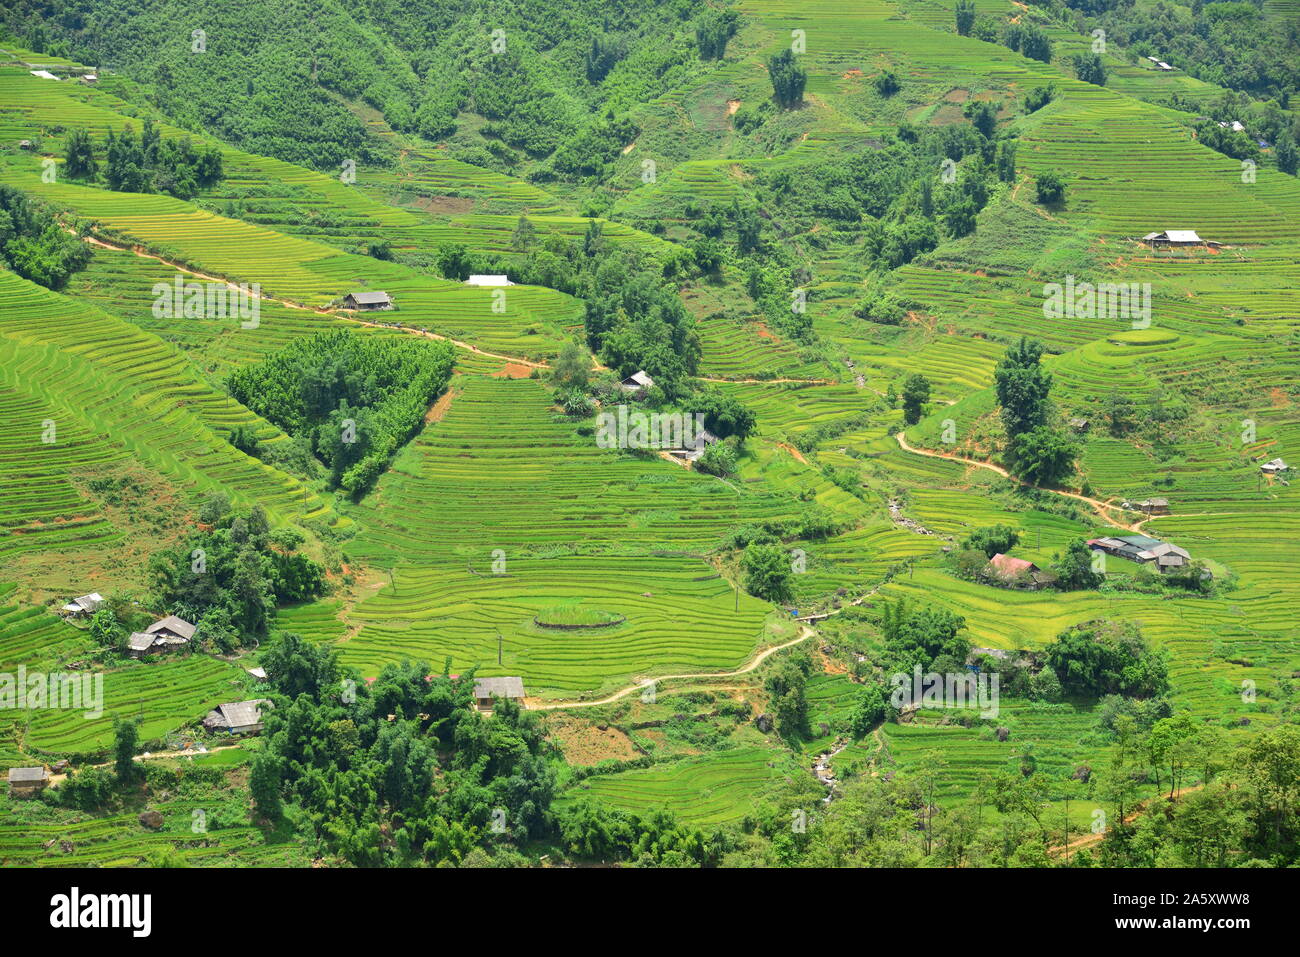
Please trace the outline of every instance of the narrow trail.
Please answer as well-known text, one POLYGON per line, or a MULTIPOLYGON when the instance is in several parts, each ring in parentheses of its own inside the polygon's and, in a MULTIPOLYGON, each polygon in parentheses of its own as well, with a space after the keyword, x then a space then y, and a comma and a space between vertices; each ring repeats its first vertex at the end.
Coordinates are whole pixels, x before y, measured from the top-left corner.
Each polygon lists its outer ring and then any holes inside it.
MULTIPOLYGON (((570 700, 541 702, 524 700, 527 710, 554 710, 578 707, 590 707, 611 703, 643 689, 646 681, 685 680, 717 680, 739 676, 753 671, 774 653, 797 645, 819 634, 801 619, 801 631, 797 637, 789 641, 763 649, 741 668, 728 672, 696 673, 657 676, 652 679, 643 679, 612 694, 597 700, 570 700)), ((877 586, 855 599, 825 613, 814 616, 815 620, 820 621, 837 614, 850 607, 858 606, 876 594, 881 586, 877 586)))
POLYGON ((797 637, 787 642, 769 647, 761 651, 740 668, 730 672, 690 673, 657 676, 652 679, 644 679, 603 698, 592 700, 551 701, 544 703, 526 703, 527 709, 539 711, 598 706, 612 703, 642 690, 646 681, 689 680, 715 680, 739 676, 753 671, 775 652, 794 646, 818 634, 813 628, 803 625, 797 637))
MULTIPOLYGON (((429 331, 402 325, 364 320, 342 312, 324 307, 311 306, 291 300, 258 293, 258 298, 264 301, 277 303, 286 307, 344 320, 364 327, 395 329, 402 332, 449 343, 457 348, 483 357, 542 370, 552 368, 548 362, 487 351, 469 342, 429 331)), ((95 236, 85 236, 84 241, 92 245, 117 251, 128 252, 139 257, 156 261, 180 272, 203 280, 220 283, 231 289, 237 289, 238 285, 228 278, 202 272, 174 260, 149 252, 139 245, 115 243, 95 236)), ((696 377, 708 383, 835 385, 836 381, 825 379, 776 378, 770 379, 748 378, 733 379, 714 377, 696 377)), ((606 367, 597 362, 593 366, 593 371, 605 371, 606 367)))
MULTIPOLYGON (((220 745, 202 750, 192 748, 167 751, 148 752, 135 756, 133 760, 139 762, 166 758, 199 756, 227 750, 236 749, 240 747, 239 743, 220 745)), ((67 778, 67 773, 49 774, 49 786, 56 786, 67 778)), ((91 765, 85 765, 78 769, 93 767, 99 768, 112 766, 115 762, 109 761, 91 765)))
MULTIPOLYGON (((259 293, 258 298, 264 301, 273 302, 291 308, 347 321, 363 326, 375 328, 394 328, 399 331, 449 343, 458 348, 481 356, 540 369, 549 368, 549 364, 521 357, 489 352, 465 341, 420 329, 364 320, 324 307, 309 306, 295 301, 259 293)), ((159 255, 148 252, 139 246, 114 243, 88 235, 84 240, 93 245, 108 249, 132 253, 138 257, 153 260, 185 274, 204 280, 221 283, 231 289, 238 289, 238 285, 227 278, 205 273, 159 255)))
MULTIPOLYGON (((1173 798, 1163 794, 1148 799, 1139 803, 1134 811, 1125 817, 1124 823, 1130 823, 1135 820, 1143 813, 1149 810, 1152 803, 1160 801, 1175 801, 1186 794, 1203 789, 1204 783, 1177 789, 1173 798)), ((1105 838, 1105 832, 1098 834, 1088 833, 1069 841, 1066 845, 1048 850, 1049 856, 1056 857, 1064 856, 1067 852, 1071 852, 1098 844, 1105 838)))
MULTIPOLYGON (((957 455, 953 453, 944 453, 912 446, 906 441, 905 433, 900 431, 896 436, 899 444, 904 450, 919 455, 961 462, 971 466, 989 470, 1024 487, 1037 488, 1029 483, 1010 474, 1006 469, 988 462, 957 455)), ((1139 532, 1142 521, 1128 526, 1110 517, 1109 510, 1119 510, 1119 506, 1077 493, 1055 489, 1043 489, 1054 494, 1086 503, 1107 524, 1113 527, 1132 532, 1139 532)))

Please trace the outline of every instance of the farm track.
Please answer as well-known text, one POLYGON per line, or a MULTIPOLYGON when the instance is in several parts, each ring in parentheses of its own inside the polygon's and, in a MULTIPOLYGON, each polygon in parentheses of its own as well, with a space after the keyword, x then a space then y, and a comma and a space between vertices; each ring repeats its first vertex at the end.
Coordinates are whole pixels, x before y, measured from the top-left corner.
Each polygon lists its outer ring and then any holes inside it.
POLYGON ((698 673, 689 673, 659 676, 629 685, 610 695, 592 701, 574 700, 549 702, 542 704, 527 704, 527 709, 540 711, 605 705, 622 699, 644 688, 644 681, 693 680, 716 680, 740 676, 753 671, 772 654, 801 643, 818 634, 815 630, 805 625, 798 636, 790 641, 764 649, 757 654, 747 663, 738 669, 728 672, 698 673))
MULTIPOLYGON (((1005 469, 989 462, 957 455, 953 453, 944 453, 912 446, 906 441, 904 432, 899 432, 896 436, 899 444, 904 450, 919 455, 956 461, 991 471, 1026 488, 1039 488, 1011 474, 1005 469)), ((1111 518, 1108 511, 1119 507, 1109 503, 1077 493, 1049 488, 1043 490, 1088 504, 1105 523, 1113 527, 1136 533, 1140 531, 1141 522, 1130 525, 1126 525, 1111 518)))
MULTIPOLYGON (((550 369, 549 363, 512 355, 487 351, 469 342, 424 330, 405 326, 395 327, 386 323, 366 321, 336 310, 310 306, 292 300, 265 295, 259 292, 258 298, 264 301, 273 302, 293 309, 313 312, 319 315, 349 321, 361 326, 373 328, 396 328, 401 332, 447 342, 457 348, 484 357, 522 365, 534 369, 550 369)), ((225 284, 230 289, 237 285, 229 278, 205 273, 184 264, 147 251, 140 246, 116 243, 93 236, 82 237, 89 244, 112 250, 132 253, 138 257, 152 260, 196 278, 225 284)), ((768 379, 746 378, 698 377, 701 381, 718 384, 779 384, 834 385, 836 381, 825 379, 777 378, 768 379)), ((595 361, 593 371, 605 371, 606 367, 595 361)))
MULTIPOLYGON (((1178 789, 1172 798, 1163 794, 1150 798, 1140 803, 1136 810, 1125 817, 1125 823, 1129 823, 1135 820, 1143 813, 1151 809, 1153 803, 1159 801, 1174 802, 1186 794, 1202 789, 1205 784, 1198 784, 1193 786, 1178 789)), ((1098 834, 1088 833, 1072 840, 1062 847, 1052 849, 1048 852, 1050 856, 1057 857, 1062 856, 1070 852, 1089 847, 1101 842, 1105 836, 1105 832, 1098 834)))

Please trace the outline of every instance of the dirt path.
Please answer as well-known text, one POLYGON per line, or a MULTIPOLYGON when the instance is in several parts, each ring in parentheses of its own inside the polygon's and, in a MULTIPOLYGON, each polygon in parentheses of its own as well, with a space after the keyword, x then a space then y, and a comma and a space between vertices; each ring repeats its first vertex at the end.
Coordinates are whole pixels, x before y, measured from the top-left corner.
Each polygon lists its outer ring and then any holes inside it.
MULTIPOLYGON (((1064 846, 1049 850, 1049 855, 1055 857, 1100 843, 1106 837, 1104 832, 1099 834, 1089 833, 1076 838, 1070 841, 1064 846)), ((1168 795, 1162 794, 1140 803, 1134 811, 1125 817, 1125 823, 1130 823, 1147 810, 1152 802, 1171 800, 1168 795)), ((1172 800, 1176 800, 1186 794, 1204 788, 1204 783, 1188 787, 1180 788, 1176 791, 1172 800)))
MULTIPOLYGON (((450 343, 455 347, 484 357, 521 365, 533 369, 550 369, 550 363, 486 351, 467 341, 407 326, 395 326, 390 323, 368 321, 334 310, 323 307, 310 306, 291 300, 259 294, 257 298, 292 308, 348 321, 370 328, 396 328, 402 332, 450 343)), ((178 271, 196 278, 224 284, 227 288, 238 289, 237 284, 224 277, 204 273, 183 264, 149 252, 141 246, 115 243, 93 236, 86 236, 83 241, 103 248, 131 253, 141 258, 151 259, 178 271)), ((836 384, 833 380, 821 379, 782 378, 764 379, 751 378, 733 379, 709 377, 700 377, 702 381, 713 383, 754 384, 786 384, 831 385, 836 384)), ((606 367, 594 361, 592 371, 605 371, 606 367)))
POLYGON ((787 642, 764 649, 742 667, 731 672, 689 673, 657 676, 652 679, 644 679, 603 698, 595 700, 550 701, 545 703, 526 703, 528 710, 553 710, 577 707, 592 707, 612 703, 639 691, 643 690, 646 681, 689 680, 714 680, 739 676, 753 671, 775 652, 794 646, 818 634, 815 630, 805 625, 797 637, 787 642))
MULTIPOLYGON (((169 751, 148 752, 134 757, 133 761, 140 761, 179 757, 196 756, 238 748, 240 743, 215 746, 202 751, 193 748, 169 751)), ((67 778, 67 773, 49 774, 49 786, 56 786, 67 778)), ((116 762, 111 761, 83 767, 110 767, 116 762)))
MULTIPOLYGON (((1005 469, 992 463, 948 453, 913 447, 906 441, 905 433, 900 431, 896 436, 899 444, 904 450, 915 454, 961 462, 976 467, 986 469, 1025 487, 1036 487, 1012 475, 1005 469)), ((1135 533, 1139 531, 1141 522, 1131 525, 1126 525, 1111 518, 1108 510, 1121 510, 1116 505, 1077 493, 1055 489, 1043 489, 1057 495, 1087 503, 1099 517, 1110 526, 1135 533)))
MULTIPOLYGON (((258 298, 264 301, 273 302, 289 308, 312 312, 321 315, 352 322, 358 325, 375 328, 396 328, 402 332, 448 342, 458 348, 481 356, 540 369, 550 368, 547 363, 509 355, 488 352, 468 342, 424 330, 404 326, 396 327, 391 324, 362 320, 338 311, 322 307, 310 306, 290 300, 258 293, 258 298)), ((129 252, 139 257, 153 260, 185 274, 209 281, 221 283, 232 289, 238 289, 237 284, 224 277, 204 273, 159 255, 148 252, 138 245, 119 244, 88 236, 84 240, 93 245, 118 251, 129 252)))

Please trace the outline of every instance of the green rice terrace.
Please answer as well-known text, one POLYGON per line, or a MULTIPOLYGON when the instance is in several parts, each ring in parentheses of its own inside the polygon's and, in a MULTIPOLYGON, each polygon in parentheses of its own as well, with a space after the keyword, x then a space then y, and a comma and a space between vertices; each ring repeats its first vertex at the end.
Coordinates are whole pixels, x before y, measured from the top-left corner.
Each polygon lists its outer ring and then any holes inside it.
POLYGON ((265 0, 80 0, 76 17, 22 2, 0 11, 0 769, 0 866, 1266 867, 1300 864, 1300 317, 1300 47, 1294 3, 950 0, 722 0, 645 4, 565 0, 326 4, 311 22, 265 0), (195 53, 178 9, 214 38, 195 53))

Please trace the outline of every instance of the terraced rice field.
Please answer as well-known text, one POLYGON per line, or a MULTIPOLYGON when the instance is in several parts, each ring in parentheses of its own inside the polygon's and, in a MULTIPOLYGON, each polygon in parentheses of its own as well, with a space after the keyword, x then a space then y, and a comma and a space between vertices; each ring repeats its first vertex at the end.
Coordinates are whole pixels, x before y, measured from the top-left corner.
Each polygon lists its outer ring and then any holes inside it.
POLYGON ((393 585, 357 605, 350 617, 363 625, 357 634, 340 645, 344 662, 358 666, 366 675, 376 674, 384 664, 410 658, 439 667, 448 656, 456 673, 477 665, 481 675, 523 675, 530 695, 567 697, 655 674, 722 671, 737 668, 756 649, 768 610, 767 604, 746 594, 740 595, 705 562, 685 557, 563 557, 506 559, 504 573, 492 574, 493 556, 486 551, 466 567, 398 568, 393 585), (608 627, 561 629, 540 627, 534 622, 545 610, 565 601, 575 601, 626 619, 608 627), (498 664, 498 640, 503 654, 498 664))
POLYGON ((755 809, 753 799, 766 785, 775 781, 779 774, 773 752, 755 748, 740 748, 698 758, 610 775, 592 776, 567 792, 561 800, 576 800, 587 796, 620 809, 641 814, 662 810, 670 812, 682 822, 703 826, 736 821, 755 809))

